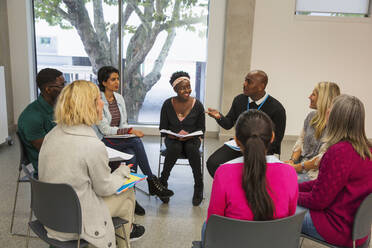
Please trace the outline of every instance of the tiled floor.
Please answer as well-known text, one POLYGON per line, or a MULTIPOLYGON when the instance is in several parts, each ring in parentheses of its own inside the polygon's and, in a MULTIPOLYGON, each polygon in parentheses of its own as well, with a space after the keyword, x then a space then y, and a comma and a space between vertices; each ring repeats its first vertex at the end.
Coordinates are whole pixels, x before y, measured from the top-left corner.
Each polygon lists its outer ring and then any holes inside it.
MULTIPOLYGON (((164 204, 158 199, 154 197, 149 197, 137 190, 137 199, 146 210, 146 215, 141 217, 136 215, 136 222, 145 226, 146 232, 144 236, 139 240, 132 243, 132 248, 162 248, 170 247, 174 248, 185 247, 191 247, 192 240, 200 240, 200 229, 205 219, 210 195, 212 180, 206 169, 204 178, 205 188, 205 199, 200 206, 194 208, 191 202, 193 191, 193 179, 190 167, 182 166, 175 166, 169 180, 169 188, 174 190, 175 194, 171 199, 169 204, 164 204)), ((0 164, 1 168, 0 179, 0 216, 1 220, 0 225, 0 248, 6 247, 9 248, 25 246, 25 239, 19 237, 11 236, 9 232, 11 213, 14 197, 19 157, 18 145, 9 146, 3 143, 0 147, 0 164)), ((30 198, 29 193, 29 185, 25 184, 20 186, 18 205, 14 228, 16 232, 26 232, 26 222, 28 218, 30 198)), ((157 174, 158 168, 159 144, 159 137, 153 136, 143 138, 150 163, 154 174, 157 174)), ((205 142, 206 158, 224 142, 209 137, 205 142)), ((282 159, 288 159, 293 142, 287 141, 282 142, 282 159)), ((46 244, 37 239, 32 239, 29 247, 48 247, 46 244)), ((315 247, 323 247, 308 240, 305 240, 302 247, 306 248, 315 247)), ((139 187, 147 190, 147 182, 140 182, 139 187)))

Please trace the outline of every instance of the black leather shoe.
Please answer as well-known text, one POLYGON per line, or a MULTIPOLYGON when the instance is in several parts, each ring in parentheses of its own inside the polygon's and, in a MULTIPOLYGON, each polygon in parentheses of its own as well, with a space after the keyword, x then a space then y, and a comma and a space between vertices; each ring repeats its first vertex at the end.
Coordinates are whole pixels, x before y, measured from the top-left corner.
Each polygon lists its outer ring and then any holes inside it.
POLYGON ((192 200, 192 204, 195 206, 199 206, 201 203, 203 199, 203 188, 201 187, 194 187, 194 192, 192 200))
POLYGON ((152 177, 147 179, 148 181, 149 191, 150 195, 156 195, 159 197, 169 197, 173 195, 174 193, 174 192, 166 188, 159 180, 156 176, 154 176, 152 177))
POLYGON ((135 209, 135 214, 141 216, 145 215, 145 210, 136 200, 135 209))

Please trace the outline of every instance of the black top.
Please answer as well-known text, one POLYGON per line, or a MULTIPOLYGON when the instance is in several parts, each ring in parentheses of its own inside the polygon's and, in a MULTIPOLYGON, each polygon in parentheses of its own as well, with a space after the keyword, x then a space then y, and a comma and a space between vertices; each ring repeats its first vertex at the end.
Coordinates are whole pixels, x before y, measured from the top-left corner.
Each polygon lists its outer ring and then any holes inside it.
MULTIPOLYGON (((260 109, 262 111, 266 113, 270 117, 274 124, 275 135, 275 139, 270 148, 267 154, 280 154, 280 150, 281 142, 283 138, 286 125, 286 113, 284 108, 280 102, 274 98, 269 95, 267 99, 260 109)), ((248 96, 241 94, 234 98, 231 108, 226 116, 221 115, 221 119, 216 122, 225 129, 231 129, 235 124, 238 118, 241 113, 247 110, 248 96)), ((257 109, 257 105, 252 101, 250 104, 250 109, 257 109)))
POLYGON ((164 102, 161 111, 159 130, 164 129, 169 130, 175 133, 177 133, 183 130, 189 132, 189 133, 201 130, 204 134, 205 130, 205 115, 204 108, 201 102, 196 99, 196 101, 193 107, 190 111, 188 115, 181 121, 179 120, 172 104, 171 97, 164 102))

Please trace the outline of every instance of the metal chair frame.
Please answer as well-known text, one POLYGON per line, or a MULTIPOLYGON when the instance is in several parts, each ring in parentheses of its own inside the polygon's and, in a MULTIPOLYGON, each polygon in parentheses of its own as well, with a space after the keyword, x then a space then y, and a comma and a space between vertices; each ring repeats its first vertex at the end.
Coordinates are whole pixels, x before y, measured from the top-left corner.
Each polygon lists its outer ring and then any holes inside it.
MULTIPOLYGON (((69 184, 58 184, 41 182, 33 178, 30 178, 31 188, 31 212, 28 225, 26 244, 27 248, 29 245, 30 229, 32 229, 42 240, 51 245, 62 247, 86 247, 89 243, 80 238, 82 227, 82 218, 80 202, 74 189, 69 184), (48 238, 46 234, 47 232, 43 225, 50 226, 51 229, 62 232, 74 233, 78 234, 78 239, 64 242, 48 238), (56 208, 52 213, 45 214, 45 212, 50 211, 50 202, 56 202, 58 198, 61 198, 58 203, 54 203, 56 208), (68 199, 67 207, 63 206, 60 201, 65 201, 68 199), (32 217, 32 211, 37 218, 35 221, 31 221, 32 217), (51 218, 51 215, 55 216, 57 218, 51 218), (44 199, 48 197, 48 201, 44 199)), ((129 221, 116 217, 111 218, 116 229, 121 227, 125 236, 126 236, 126 231, 124 225, 129 221)), ((128 239, 117 234, 114 234, 125 241, 128 248, 129 246, 129 241, 128 239)))
MULTIPOLYGON (((372 192, 363 200, 355 214, 352 231, 353 248, 356 248, 356 240, 363 238, 367 235, 369 236, 367 240, 360 248, 368 248, 369 246, 371 236, 372 214, 372 192)), ((339 246, 332 245, 327 242, 317 239, 311 236, 305 234, 301 234, 302 239, 300 248, 301 247, 304 239, 306 238, 326 246, 334 248, 339 248, 339 246)))
POLYGON ((29 159, 28 159, 24 145, 22 141, 18 132, 17 130, 16 135, 17 143, 19 147, 20 151, 20 159, 18 169, 18 174, 15 194, 13 207, 10 226, 10 233, 15 236, 26 237, 27 237, 27 234, 22 234, 13 232, 13 230, 15 214, 16 207, 18 195, 19 185, 21 183, 28 183, 30 182, 29 177, 33 177, 33 173, 29 170, 27 166, 30 165, 29 159), (25 175, 25 176, 21 177, 21 172, 23 171, 25 175))
MULTIPOLYGON (((164 163, 166 152, 166 148, 164 143, 163 145, 163 140, 165 137, 160 136, 160 146, 159 155, 158 174, 158 178, 160 177, 160 173, 161 165, 164 165, 164 163), (161 158, 164 157, 164 159, 161 158)), ((201 158, 202 176, 203 183, 204 181, 204 171, 205 167, 204 163, 205 145, 205 136, 202 140, 201 145, 199 150, 201 158)), ((187 163, 177 163, 178 160, 187 160, 186 156, 183 153, 182 156, 178 158, 178 159, 175 164, 175 165, 179 165, 188 166, 191 164, 187 163)), ((203 195, 204 193, 204 183, 203 185, 203 195)))

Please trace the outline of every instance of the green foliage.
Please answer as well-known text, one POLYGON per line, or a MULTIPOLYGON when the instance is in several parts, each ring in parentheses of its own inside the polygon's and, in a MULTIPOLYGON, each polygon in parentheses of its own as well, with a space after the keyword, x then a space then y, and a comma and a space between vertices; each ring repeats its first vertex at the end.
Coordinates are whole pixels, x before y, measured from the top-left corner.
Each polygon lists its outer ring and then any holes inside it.
POLYGON ((35 0, 34 3, 34 12, 36 20, 45 20, 48 24, 52 26, 55 26, 59 25, 62 29, 70 29, 73 27, 58 13, 57 9, 60 8, 64 9, 61 7, 63 4, 61 0, 35 0))
POLYGON ((118 0, 103 0, 105 4, 106 4, 110 6, 117 5, 118 4, 118 0))
POLYGON ((132 25, 125 25, 124 28, 125 32, 126 30, 128 34, 129 33, 134 34, 136 32, 137 28, 136 26, 132 25))

